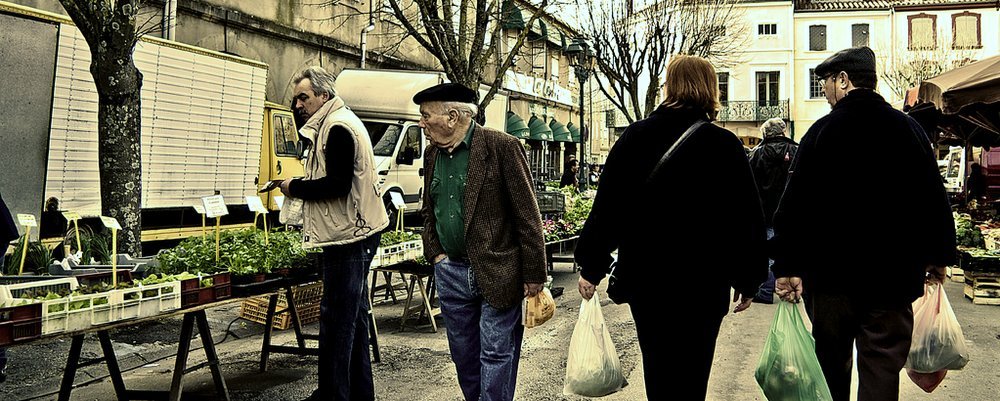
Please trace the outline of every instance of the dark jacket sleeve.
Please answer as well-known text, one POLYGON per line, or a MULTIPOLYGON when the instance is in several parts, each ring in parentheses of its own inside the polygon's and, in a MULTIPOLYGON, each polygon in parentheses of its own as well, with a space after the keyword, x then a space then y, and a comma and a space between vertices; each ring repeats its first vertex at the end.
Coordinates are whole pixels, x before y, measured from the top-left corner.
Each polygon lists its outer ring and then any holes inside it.
POLYGON ((545 283, 547 278, 545 245, 539 209, 535 195, 532 178, 524 148, 518 142, 511 140, 500 144, 498 155, 503 162, 504 167, 500 169, 512 214, 514 231, 520 240, 519 244, 521 260, 522 278, 525 283, 545 283))
POLYGON ((354 175, 355 145, 352 134, 342 127, 333 127, 330 132, 326 144, 323 148, 326 158, 326 176, 314 180, 295 179, 288 185, 291 196, 305 200, 314 200, 335 198, 347 196, 350 192, 354 175))
POLYGON ((728 200, 729 207, 719 207, 719 212, 727 214, 722 220, 729 222, 726 229, 719 231, 720 240, 727 245, 727 252, 731 257, 727 264, 730 285, 743 296, 752 297, 767 278, 766 232, 764 215, 758 190, 751 167, 745 155, 741 142, 730 134, 726 138, 726 143, 720 146, 719 163, 720 170, 728 173, 718 177, 725 182, 718 183, 717 187, 723 190, 717 200, 728 200))
POLYGON ((810 215, 811 209, 816 203, 814 196, 819 193, 816 185, 826 185, 820 173, 822 161, 818 160, 820 155, 816 148, 816 140, 824 123, 822 118, 814 124, 800 142, 797 152, 792 162, 787 183, 774 216, 774 235, 768 246, 775 263, 770 267, 776 277, 802 277, 809 263, 804 242, 813 240, 802 234, 808 232, 808 226, 814 220, 810 215))
POLYGON ((11 214, 6 204, 3 200, 0 194, 0 246, 2 246, 4 251, 6 251, 6 244, 20 236, 11 214))
POLYGON ((422 234, 424 254, 428 263, 433 263, 436 256, 445 253, 436 231, 436 217, 434 213, 434 206, 431 194, 430 185, 434 172, 434 168, 433 164, 436 159, 436 155, 438 151, 432 144, 425 148, 423 164, 425 173, 424 180, 423 200, 421 211, 423 218, 423 225, 424 229, 422 234))
POLYGON ((927 253, 924 263, 936 266, 948 266, 956 263, 956 239, 954 222, 949 200, 937 167, 930 142, 922 127, 913 118, 908 118, 913 136, 921 149, 913 153, 923 159, 916 162, 923 168, 920 175, 923 181, 914 187, 921 188, 926 188, 926 193, 913 196, 914 199, 922 200, 927 203, 922 206, 927 220, 926 231, 919 236, 928 242, 916 249, 924 249, 927 253))
POLYGON ((575 259, 581 270, 581 276, 596 286, 609 272, 614 259, 611 254, 619 245, 621 229, 620 223, 623 219, 617 214, 623 212, 621 195, 628 192, 621 171, 627 163, 628 129, 626 133, 619 139, 609 153, 591 211, 582 229, 574 255, 575 259))

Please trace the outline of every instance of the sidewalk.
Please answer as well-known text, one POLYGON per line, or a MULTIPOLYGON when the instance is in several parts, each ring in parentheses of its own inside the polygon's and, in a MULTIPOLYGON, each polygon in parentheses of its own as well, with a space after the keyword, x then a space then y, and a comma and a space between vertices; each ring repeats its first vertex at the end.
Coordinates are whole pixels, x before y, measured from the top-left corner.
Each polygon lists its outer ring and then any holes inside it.
MULTIPOLYGON (((429 327, 398 333, 401 304, 376 306, 374 310, 380 331, 382 362, 373 366, 378 400, 459 400, 460 393, 449 356, 443 320, 439 319, 439 333, 431 333, 429 327)), ((316 384, 316 358, 272 354, 267 374, 258 372, 262 325, 240 321, 233 325, 233 331, 242 338, 230 337, 217 346, 233 401, 299 400, 309 395, 316 384)), ((949 283, 946 288, 970 344, 973 359, 963 371, 950 372, 942 385, 932 394, 925 394, 901 372, 901 400, 994 399, 1000 384, 1000 307, 973 304, 962 297, 960 283, 949 283)), ((562 396, 562 387, 567 350, 581 299, 576 290, 576 277, 565 264, 556 268, 554 285, 564 287, 564 295, 556 299, 558 308, 555 318, 540 327, 526 331, 518 383, 518 400, 574 400, 582 398, 562 396)), ((753 376, 774 311, 774 305, 755 304, 747 312, 726 317, 721 328, 709 391, 708 400, 764 400, 753 376)), ((124 368, 140 367, 125 374, 126 387, 138 389, 168 389, 174 362, 173 357, 150 363, 154 359, 175 352, 179 321, 111 334, 124 368)), ((0 389, 0 400, 17 400, 57 390, 69 341, 12 348, 11 377, 0 389)), ((620 392, 603 399, 620 401, 644 399, 643 382, 638 345, 627 307, 607 303, 604 312, 630 385, 620 392)), ((74 389, 74 400, 109 400, 115 397, 109 380, 74 389)), ((230 310, 214 310, 208 314, 216 341, 222 340, 226 326, 239 314, 236 306, 230 310)), ((214 392, 209 371, 205 369, 185 376, 186 390, 210 395, 214 392)), ((275 331, 274 342, 292 345, 295 338, 291 330, 275 331)), ((76 378, 81 382, 92 376, 106 375, 106 369, 101 365, 87 369, 76 378)), ((189 366, 204 360, 203 351, 192 351, 189 366)), ((88 340, 84 352, 96 356, 97 342, 88 340)), ((317 332, 318 324, 307 325, 306 332, 317 332)), ((662 361, 677 364, 681 370, 683 361, 662 361)), ((666 305, 665 310, 683 305, 666 305)))

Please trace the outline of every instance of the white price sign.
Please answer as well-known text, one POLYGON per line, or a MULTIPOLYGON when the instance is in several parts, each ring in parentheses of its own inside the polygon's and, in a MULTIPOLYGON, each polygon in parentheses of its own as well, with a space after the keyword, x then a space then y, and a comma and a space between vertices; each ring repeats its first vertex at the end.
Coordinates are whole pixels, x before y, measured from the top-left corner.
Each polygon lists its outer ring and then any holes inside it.
POLYGON ((194 205, 193 207, 196 211, 196 213, 200 214, 204 214, 206 213, 205 208, 203 205, 194 205))
POLYGON ((248 206, 251 211, 258 213, 267 213, 267 210, 263 204, 262 200, 257 196, 246 196, 246 201, 248 206))
POLYGON ((202 198, 206 213, 206 217, 213 218, 229 215, 228 210, 222 195, 215 195, 202 198))
POLYGON ((101 216, 100 218, 102 222, 107 228, 117 230, 121 230, 122 228, 117 220, 118 219, 112 218, 114 217, 101 216))
POLYGON ((285 196, 279 196, 281 195, 277 196, 274 196, 274 199, 279 209, 283 208, 283 203, 285 199, 285 196))
POLYGON ((31 214, 17 214, 17 217, 19 224, 25 227, 37 227, 38 225, 35 216, 31 214))
POLYGON ((68 221, 72 221, 81 219, 81 217, 77 212, 65 211, 61 213, 63 214, 63 215, 68 221))
POLYGON ((404 199, 403 201, 402 195, 398 192, 389 192, 392 202, 397 210, 401 210, 406 209, 406 205, 404 199))

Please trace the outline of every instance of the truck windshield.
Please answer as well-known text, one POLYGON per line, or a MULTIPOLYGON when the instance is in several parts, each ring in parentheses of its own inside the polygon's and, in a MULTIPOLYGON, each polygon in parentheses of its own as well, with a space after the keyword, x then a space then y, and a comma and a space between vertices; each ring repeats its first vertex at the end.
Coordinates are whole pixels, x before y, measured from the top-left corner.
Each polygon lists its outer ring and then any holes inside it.
POLYGON ((389 157, 393 155, 400 135, 402 126, 398 124, 365 121, 364 124, 369 133, 373 146, 373 152, 375 156, 389 157))

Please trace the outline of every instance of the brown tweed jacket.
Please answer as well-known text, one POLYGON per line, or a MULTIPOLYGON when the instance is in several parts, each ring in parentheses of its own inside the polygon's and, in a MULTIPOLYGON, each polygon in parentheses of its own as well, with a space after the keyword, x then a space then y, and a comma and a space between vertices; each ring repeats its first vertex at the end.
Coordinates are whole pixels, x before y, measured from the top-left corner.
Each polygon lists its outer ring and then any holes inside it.
MULTIPOLYGON (((463 196, 465 235, 468 256, 483 297, 493 308, 504 309, 515 306, 523 299, 524 283, 542 283, 546 281, 545 249, 540 215, 533 188, 532 179, 523 147, 517 139, 499 131, 477 125, 472 136, 466 188, 463 196)), ((423 238, 425 255, 428 261, 445 252, 438 239, 433 201, 429 193, 438 148, 430 144, 425 151, 424 165, 425 169, 423 203, 424 231, 423 238)))

